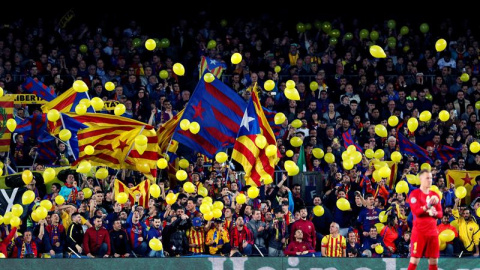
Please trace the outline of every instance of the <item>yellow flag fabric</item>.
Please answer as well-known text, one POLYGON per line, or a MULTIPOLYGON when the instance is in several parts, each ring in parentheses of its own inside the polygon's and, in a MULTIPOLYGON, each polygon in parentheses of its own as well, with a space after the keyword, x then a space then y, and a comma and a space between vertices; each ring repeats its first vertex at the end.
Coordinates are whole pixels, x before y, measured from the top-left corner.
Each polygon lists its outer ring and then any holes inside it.
POLYGON ((470 205, 471 200, 470 196, 473 186, 476 185, 475 179, 479 174, 480 176, 480 171, 469 171, 453 170, 449 170, 446 172, 446 176, 448 183, 447 185, 450 185, 450 183, 454 183, 456 187, 460 186, 464 186, 467 190, 467 194, 465 198, 465 202, 470 205))
POLYGON ((117 179, 116 179, 114 183, 114 188, 115 200, 116 200, 119 193, 123 192, 127 194, 132 206, 135 202, 135 198, 138 193, 140 194, 140 197, 138 201, 138 205, 140 205, 144 207, 144 208, 148 208, 148 203, 150 195, 149 193, 150 181, 151 180, 146 180, 141 182, 141 183, 134 187, 130 188, 122 182, 117 179))
POLYGON ((0 98, 0 152, 8 152, 10 148, 11 137, 11 133, 8 129, 6 124, 9 119, 13 119, 14 96, 9 95, 0 98))
POLYGON ((167 153, 165 152, 170 152, 175 153, 178 147, 178 142, 172 139, 173 134, 181 119, 183 115, 184 111, 184 109, 183 109, 179 112, 172 118, 160 126, 157 132, 158 136, 159 148, 160 154, 167 153))

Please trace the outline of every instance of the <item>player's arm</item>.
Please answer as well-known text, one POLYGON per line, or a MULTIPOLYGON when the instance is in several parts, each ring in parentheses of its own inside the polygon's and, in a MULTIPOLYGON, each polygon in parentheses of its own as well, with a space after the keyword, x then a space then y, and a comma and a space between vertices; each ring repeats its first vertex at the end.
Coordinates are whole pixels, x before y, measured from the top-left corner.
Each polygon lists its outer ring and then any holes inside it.
POLYGON ((411 196, 409 199, 411 210, 415 216, 420 217, 426 217, 430 215, 426 212, 427 210, 427 205, 420 205, 419 199, 415 198, 416 194, 414 193, 415 194, 411 194, 411 196))

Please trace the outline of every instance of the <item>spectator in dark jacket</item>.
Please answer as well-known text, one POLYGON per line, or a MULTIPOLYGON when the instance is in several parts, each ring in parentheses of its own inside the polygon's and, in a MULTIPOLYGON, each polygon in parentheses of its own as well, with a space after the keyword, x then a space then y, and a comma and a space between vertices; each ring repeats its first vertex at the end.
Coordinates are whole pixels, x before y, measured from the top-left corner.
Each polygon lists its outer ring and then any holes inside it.
POLYGON ((116 219, 113 223, 113 229, 109 232, 110 237, 110 241, 111 251, 112 256, 116 258, 123 257, 130 257, 131 251, 127 233, 126 232, 122 227, 122 224, 120 219, 116 219))

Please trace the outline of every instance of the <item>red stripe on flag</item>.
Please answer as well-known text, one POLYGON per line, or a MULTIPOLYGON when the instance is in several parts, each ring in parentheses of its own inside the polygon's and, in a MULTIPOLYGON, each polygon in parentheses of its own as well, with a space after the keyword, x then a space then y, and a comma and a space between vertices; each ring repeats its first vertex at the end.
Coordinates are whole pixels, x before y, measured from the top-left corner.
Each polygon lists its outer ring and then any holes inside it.
POLYGON ((99 123, 104 124, 121 125, 132 126, 130 125, 139 126, 145 126, 146 129, 152 129, 153 127, 144 123, 133 120, 123 120, 119 117, 115 118, 112 117, 114 116, 108 117, 107 117, 95 114, 90 113, 80 116, 71 114, 72 117, 78 121, 82 123, 99 123))
POLYGON ((0 139, 0 146, 10 145, 10 140, 12 139, 0 139))
POLYGON ((238 105, 231 99, 222 92, 220 91, 210 83, 205 83, 205 87, 207 91, 211 95, 215 98, 220 102, 224 104, 227 108, 229 108, 236 114, 240 117, 242 117, 244 113, 238 105))
POLYGON ((215 128, 211 127, 208 127, 204 129, 206 129, 208 133, 214 135, 217 140, 221 142, 227 142, 231 144, 234 144, 235 142, 235 138, 230 136, 226 135, 219 130, 215 128))
POLYGON ((216 108, 212 106, 212 110, 217 121, 221 122, 223 124, 229 129, 233 132, 237 133, 239 129, 239 124, 234 121, 218 110, 216 108))
POLYGON ((159 157, 158 152, 152 151, 145 151, 141 156, 140 154, 136 149, 132 149, 132 150, 129 155, 129 157, 134 158, 139 158, 151 160, 158 160, 159 157))
MULTIPOLYGON (((82 139, 110 133, 114 132, 118 130, 129 131, 133 129, 134 129, 134 127, 124 126, 117 126, 119 127, 101 128, 95 128, 95 130, 83 132, 79 132, 78 137, 80 139, 82 139)), ((116 134, 116 136, 119 136, 121 134, 116 134)))
MULTIPOLYGON (((120 135, 116 134, 108 134, 110 135, 103 136, 100 138, 92 142, 87 143, 89 144, 81 145, 80 148, 83 152, 83 148, 87 145, 90 145, 95 146, 101 142, 105 141, 109 141, 113 139, 115 139, 120 135)), ((84 139, 88 138, 90 137, 84 137, 84 135, 82 134, 77 134, 79 142, 84 139)), ((110 145, 111 147, 111 144, 110 145)))
POLYGON ((191 133, 190 131, 179 130, 178 133, 192 140, 199 145, 201 145, 212 157, 216 152, 216 148, 208 141, 202 137, 191 133))

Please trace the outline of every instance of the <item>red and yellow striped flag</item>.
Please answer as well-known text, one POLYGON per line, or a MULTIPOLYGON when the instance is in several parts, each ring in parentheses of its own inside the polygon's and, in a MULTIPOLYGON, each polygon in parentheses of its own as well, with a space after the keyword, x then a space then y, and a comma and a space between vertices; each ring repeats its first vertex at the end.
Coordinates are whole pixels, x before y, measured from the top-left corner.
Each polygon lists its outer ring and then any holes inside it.
POLYGON ((266 147, 262 149, 258 148, 255 142, 256 137, 261 134, 266 138, 267 144, 265 145, 273 145, 277 146, 275 136, 269 123, 265 116, 264 112, 257 95, 256 91, 253 91, 251 96, 254 109, 254 113, 252 114, 248 113, 248 110, 253 107, 249 104, 245 113, 244 120, 242 120, 241 130, 234 147, 232 158, 238 162, 243 166, 245 173, 245 180, 247 185, 260 186, 263 175, 270 175, 273 179, 274 173, 274 168, 279 159, 278 154, 270 157, 267 156, 265 151, 266 147), (242 135, 242 127, 250 125, 250 122, 258 126, 259 133, 255 134, 255 128, 247 128, 247 133, 242 135))
POLYGON ((114 185, 114 189, 115 199, 116 201, 118 193, 124 192, 129 196, 129 200, 132 206, 135 202, 135 195, 139 193, 141 195, 138 202, 138 205, 142 206, 147 209, 148 205, 150 194, 149 195, 150 180, 147 180, 143 181, 135 187, 129 188, 122 182, 117 179, 115 179, 114 185))
POLYGON ((183 115, 184 111, 184 109, 183 109, 179 112, 172 118, 160 126, 157 132, 158 136, 159 148, 160 154, 164 153, 169 152, 175 153, 178 147, 178 142, 172 139, 173 134, 181 119, 183 115), (168 151, 167 151, 167 147, 168 147, 168 151))
POLYGON ((0 152, 9 152, 11 140, 11 133, 8 129, 6 124, 8 120, 13 118, 14 96, 12 95, 8 95, 0 98, 0 152))
MULTIPOLYGON (((41 106, 43 113, 48 113, 49 110, 54 109, 58 110, 60 112, 75 112, 75 107, 79 104, 82 99, 88 99, 87 92, 76 92, 72 87, 66 91, 62 94, 49 102, 41 106)), ((87 112, 93 112, 92 107, 88 107, 87 112)))

